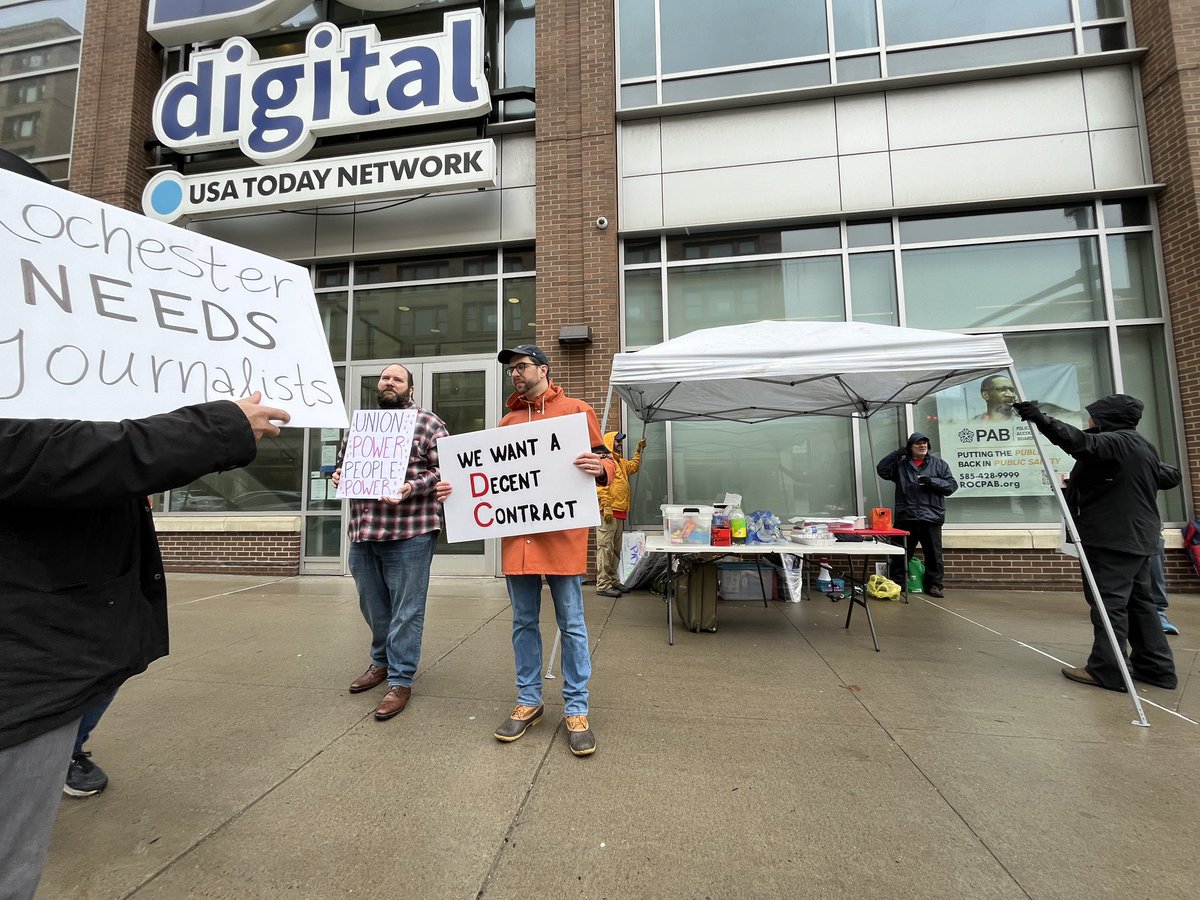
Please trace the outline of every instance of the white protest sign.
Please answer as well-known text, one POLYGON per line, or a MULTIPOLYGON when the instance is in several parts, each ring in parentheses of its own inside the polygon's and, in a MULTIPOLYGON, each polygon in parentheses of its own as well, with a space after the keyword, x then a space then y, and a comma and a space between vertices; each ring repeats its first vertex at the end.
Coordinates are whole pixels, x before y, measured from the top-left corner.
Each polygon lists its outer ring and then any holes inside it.
POLYGON ((455 488, 443 508, 448 543, 597 526, 600 520, 595 480, 573 465, 577 455, 591 451, 586 414, 580 413, 541 421, 440 438, 437 445, 442 478, 455 488))
POLYGON ((288 410, 296 427, 346 427, 345 409, 306 270, 292 264, 166 224, 30 179, 0 170, 0 282, 8 287, 0 297, 0 417, 111 420, 144 416, 210 400, 244 398, 259 390, 266 404, 288 410))
POLYGON ((418 411, 411 408, 400 410, 359 410, 354 413, 343 456, 337 498, 378 499, 384 497, 399 497, 405 480, 418 411))

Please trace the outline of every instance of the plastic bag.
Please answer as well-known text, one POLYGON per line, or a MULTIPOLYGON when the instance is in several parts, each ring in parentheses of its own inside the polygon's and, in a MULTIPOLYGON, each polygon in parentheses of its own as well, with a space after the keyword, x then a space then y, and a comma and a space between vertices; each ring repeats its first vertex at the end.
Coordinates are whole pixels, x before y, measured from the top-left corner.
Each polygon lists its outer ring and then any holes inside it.
POLYGON ((747 543, 755 543, 770 544, 784 541, 780 519, 768 510, 758 510, 750 513, 747 517, 747 543))
POLYGON ((908 593, 923 593, 924 581, 925 567, 923 562, 915 556, 910 559, 908 566, 907 587, 908 593))
POLYGON ((901 591, 900 586, 893 581, 879 574, 873 574, 868 580, 866 587, 867 594, 875 599, 892 600, 899 598, 901 591))

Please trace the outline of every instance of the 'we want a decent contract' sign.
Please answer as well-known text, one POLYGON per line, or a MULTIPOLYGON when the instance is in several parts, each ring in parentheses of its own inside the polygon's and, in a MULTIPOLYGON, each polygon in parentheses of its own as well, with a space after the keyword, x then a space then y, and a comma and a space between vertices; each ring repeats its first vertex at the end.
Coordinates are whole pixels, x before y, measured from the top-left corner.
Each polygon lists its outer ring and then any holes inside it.
POLYGON ((455 488, 444 506, 447 539, 449 543, 597 526, 600 520, 595 480, 573 465, 577 456, 590 450, 587 418, 583 413, 442 438, 437 442, 441 477, 455 488))
POLYGON ((143 416, 209 400, 244 398, 259 390, 265 403, 287 410, 295 427, 345 427, 347 417, 306 270, 298 266, 131 213, 31 179, 0 170, 0 360, 0 417, 111 420, 143 416))

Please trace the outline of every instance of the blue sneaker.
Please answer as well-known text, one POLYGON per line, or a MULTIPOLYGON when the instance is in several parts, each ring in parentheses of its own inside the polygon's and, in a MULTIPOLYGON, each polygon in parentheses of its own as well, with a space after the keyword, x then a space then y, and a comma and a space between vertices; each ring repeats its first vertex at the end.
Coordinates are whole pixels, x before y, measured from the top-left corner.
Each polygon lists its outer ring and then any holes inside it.
POLYGON ((1158 613, 1163 629, 1164 633, 1168 635, 1179 635, 1180 633, 1179 629, 1172 623, 1168 619, 1165 610, 1159 610, 1158 613))

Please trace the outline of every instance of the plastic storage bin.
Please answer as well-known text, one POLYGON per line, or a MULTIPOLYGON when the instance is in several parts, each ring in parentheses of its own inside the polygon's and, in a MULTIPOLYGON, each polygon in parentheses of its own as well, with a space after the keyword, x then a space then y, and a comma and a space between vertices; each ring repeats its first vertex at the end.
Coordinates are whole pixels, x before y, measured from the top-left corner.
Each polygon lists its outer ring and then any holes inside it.
POLYGON ((712 520, 714 507, 710 505, 683 505, 665 504, 660 507, 662 512, 664 536, 668 543, 673 545, 692 544, 706 545, 710 543, 712 520))
POLYGON ((760 580, 760 569, 753 563, 717 563, 718 583, 719 598, 726 600, 755 600, 772 599, 775 594, 775 573, 773 568, 764 562, 762 566, 760 580), (764 586, 767 594, 764 599, 764 586))

